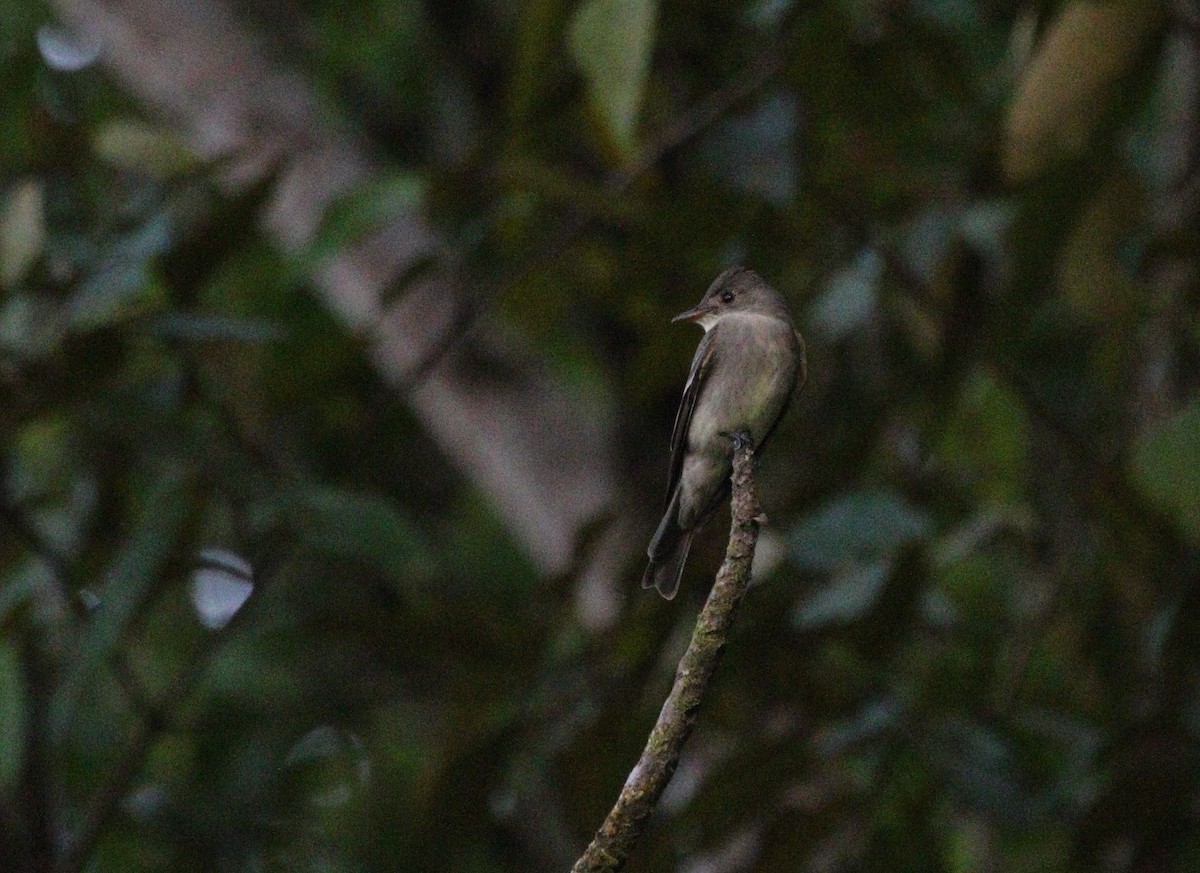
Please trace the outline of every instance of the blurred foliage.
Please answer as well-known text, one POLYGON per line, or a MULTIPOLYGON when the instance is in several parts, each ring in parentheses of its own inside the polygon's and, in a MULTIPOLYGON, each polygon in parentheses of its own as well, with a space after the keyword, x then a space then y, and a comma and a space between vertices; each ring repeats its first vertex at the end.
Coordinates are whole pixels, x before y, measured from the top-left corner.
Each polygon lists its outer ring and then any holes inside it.
POLYGON ((641 542, 630 547, 619 621, 597 633, 575 611, 573 578, 541 579, 468 475, 452 466, 307 279, 328 258, 420 203, 470 282, 490 289, 479 305, 528 345, 580 403, 616 398, 626 494, 649 538, 675 405, 696 335, 668 324, 729 261, 749 262, 789 295, 809 343, 810 381, 771 447, 760 479, 781 554, 752 593, 690 749, 630 870, 1178 871, 1200 869, 1200 352, 1197 237, 1200 65, 1196 4, 1083 0, 1054 3, 850 0, 403 2, 241 4, 241 20, 316 89, 324 113, 368 142, 386 168, 327 212, 307 251, 282 254, 259 227, 272 179, 230 193, 220 172, 108 79, 99 51, 33 0, 0 3, 0 653, 0 867, 7 871, 274 870, 565 870, 609 807, 652 722, 725 535, 716 522, 672 605, 637 591, 641 542))

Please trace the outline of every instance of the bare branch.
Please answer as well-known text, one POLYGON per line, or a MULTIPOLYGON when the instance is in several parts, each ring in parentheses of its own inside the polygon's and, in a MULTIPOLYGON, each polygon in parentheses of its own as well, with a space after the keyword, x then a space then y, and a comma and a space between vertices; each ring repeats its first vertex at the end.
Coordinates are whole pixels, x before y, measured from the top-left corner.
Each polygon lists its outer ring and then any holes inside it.
POLYGON ((623 787, 615 805, 580 859, 574 864, 573 873, 596 873, 620 870, 641 835, 675 769, 726 644, 740 604, 751 582, 751 565, 757 542, 761 515, 753 478, 755 459, 749 440, 738 440, 733 459, 731 532, 726 556, 676 672, 674 683, 640 758, 623 787))

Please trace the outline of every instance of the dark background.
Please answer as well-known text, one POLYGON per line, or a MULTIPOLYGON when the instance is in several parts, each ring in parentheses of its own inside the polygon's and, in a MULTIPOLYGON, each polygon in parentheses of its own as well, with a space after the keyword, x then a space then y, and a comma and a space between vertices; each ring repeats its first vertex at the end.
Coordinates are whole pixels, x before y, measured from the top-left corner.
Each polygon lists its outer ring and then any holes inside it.
POLYGON ((683 763, 628 869, 640 871, 1180 871, 1200 869, 1200 337, 1196 216, 1200 200, 1200 8, 1195 3, 902 0, 311 2, 0 0, 0 871, 566 871, 608 809, 645 739, 724 544, 728 514, 712 523, 672 604, 639 590, 643 551, 660 510, 671 422, 698 331, 670 323, 729 262, 751 265, 788 296, 809 345, 810 379, 766 455, 759 479, 768 517, 757 577, 683 763))

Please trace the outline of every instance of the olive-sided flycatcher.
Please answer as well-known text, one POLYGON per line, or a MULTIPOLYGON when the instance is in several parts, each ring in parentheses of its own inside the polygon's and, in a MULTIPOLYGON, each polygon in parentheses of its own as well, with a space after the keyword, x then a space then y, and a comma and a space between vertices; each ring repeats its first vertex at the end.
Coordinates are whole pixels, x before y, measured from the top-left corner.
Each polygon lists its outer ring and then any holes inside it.
POLYGON ((733 266, 716 278, 698 305, 675 317, 674 321, 692 321, 706 330, 694 357, 673 430, 666 511, 648 547, 649 564, 643 578, 643 588, 655 587, 668 600, 675 596, 693 537, 729 493, 734 434, 745 432, 750 438, 756 452, 760 451, 806 376, 805 346, 782 295, 751 270, 733 266))

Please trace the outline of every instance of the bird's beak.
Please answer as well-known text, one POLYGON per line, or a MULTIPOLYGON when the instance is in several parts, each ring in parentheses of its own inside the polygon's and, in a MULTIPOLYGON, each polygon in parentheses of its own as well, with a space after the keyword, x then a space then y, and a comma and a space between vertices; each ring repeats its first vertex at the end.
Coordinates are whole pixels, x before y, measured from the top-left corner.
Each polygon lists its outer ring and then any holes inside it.
POLYGON ((700 304, 672 318, 672 322, 688 321, 693 322, 698 321, 706 315, 710 314, 716 310, 714 306, 700 304))

